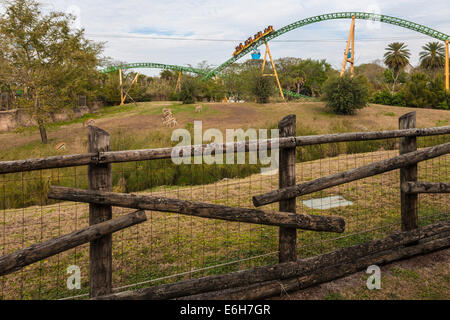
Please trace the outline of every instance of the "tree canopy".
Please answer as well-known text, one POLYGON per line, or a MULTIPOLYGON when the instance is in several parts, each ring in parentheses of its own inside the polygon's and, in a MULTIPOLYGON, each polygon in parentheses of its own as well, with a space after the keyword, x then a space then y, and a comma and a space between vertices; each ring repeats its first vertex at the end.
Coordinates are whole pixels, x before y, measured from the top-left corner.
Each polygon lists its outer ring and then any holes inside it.
POLYGON ((84 30, 75 30, 70 27, 74 17, 64 13, 58 12, 42 13, 40 4, 33 0, 12 0, 7 2, 7 9, 0 19, 0 30, 1 64, 0 76, 2 81, 24 91, 21 100, 21 107, 27 111, 39 125, 42 140, 45 144, 47 140, 45 125, 52 113, 73 105, 78 95, 95 95, 99 77, 97 67, 101 62, 100 55, 103 48, 103 44, 90 42, 84 36, 84 30))

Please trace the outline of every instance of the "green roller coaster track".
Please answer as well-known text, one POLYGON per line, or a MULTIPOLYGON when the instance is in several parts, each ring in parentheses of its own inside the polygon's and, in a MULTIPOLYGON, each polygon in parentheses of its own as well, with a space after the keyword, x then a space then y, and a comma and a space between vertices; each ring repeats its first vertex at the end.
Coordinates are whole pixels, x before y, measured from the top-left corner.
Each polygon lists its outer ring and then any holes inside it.
POLYGON ((203 75, 207 73, 202 70, 195 68, 175 65, 161 64, 159 63, 146 62, 142 63, 131 63, 114 66, 109 67, 100 71, 103 73, 111 73, 119 70, 120 69, 148 68, 159 69, 179 71, 184 72, 188 72, 203 75))
POLYGON ((415 31, 443 41, 450 39, 449 35, 443 33, 428 27, 409 21, 399 18, 384 15, 360 12, 340 12, 338 13, 332 13, 320 15, 300 20, 290 24, 266 36, 255 42, 250 46, 215 69, 206 74, 204 78, 210 78, 218 74, 227 67, 250 52, 251 51, 269 41, 295 29, 311 24, 323 21, 342 19, 350 19, 354 16, 358 19, 377 21, 389 24, 395 25, 415 31))
POLYGON ((110 67, 101 71, 107 73, 116 71, 120 69, 143 68, 150 68, 165 69, 193 73, 203 75, 203 79, 208 79, 217 75, 231 64, 243 57, 251 51, 269 41, 295 29, 318 22, 330 20, 345 19, 352 19, 353 15, 357 19, 377 21, 389 24, 395 25, 421 33, 442 41, 450 40, 450 36, 431 28, 409 21, 399 18, 384 15, 360 12, 339 12, 335 13, 324 14, 304 19, 297 21, 277 30, 270 34, 256 41, 250 46, 238 54, 216 68, 208 72, 196 68, 173 65, 169 65, 156 63, 133 63, 110 67))

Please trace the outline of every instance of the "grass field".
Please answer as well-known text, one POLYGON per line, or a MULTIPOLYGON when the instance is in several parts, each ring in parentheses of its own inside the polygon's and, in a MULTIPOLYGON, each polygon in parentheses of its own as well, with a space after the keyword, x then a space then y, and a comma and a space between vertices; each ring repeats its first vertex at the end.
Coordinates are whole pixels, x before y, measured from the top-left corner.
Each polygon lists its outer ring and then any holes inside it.
POLYGON ((281 118, 289 114, 296 114, 299 134, 310 134, 331 133, 353 131, 369 131, 398 129, 398 117, 408 112, 417 111, 417 127, 428 127, 450 125, 450 111, 441 110, 406 108, 377 105, 371 105, 361 110, 354 116, 338 116, 328 112, 322 102, 279 103, 263 105, 251 103, 222 104, 216 103, 204 103, 202 113, 195 113, 195 105, 183 105, 173 102, 147 102, 149 103, 129 104, 123 106, 107 107, 94 114, 88 114, 78 119, 50 124, 48 129, 49 145, 43 147, 40 143, 39 130, 35 127, 23 128, 14 132, 3 132, 0 136, 0 142, 3 148, 0 160, 9 160, 60 154, 82 153, 86 151, 87 129, 83 125, 84 121, 91 118, 96 119, 96 125, 110 132, 113 138, 113 148, 118 150, 124 147, 135 148, 148 148, 165 146, 169 143, 172 130, 164 127, 161 120, 163 107, 171 108, 178 122, 177 128, 184 128, 195 120, 203 120, 203 129, 214 128, 222 130, 229 128, 267 128, 274 127, 281 118), (64 141, 68 148, 64 151, 56 151, 53 146, 64 141), (126 135, 121 139, 113 137, 126 135))
MULTIPOLYGON (((212 274, 222 273, 277 262, 278 229, 273 227, 218 221, 157 212, 146 212, 149 221, 113 235, 113 280, 115 288, 143 282, 134 288, 212 274)), ((162 126, 160 113, 163 107, 171 106, 181 128, 196 119, 204 120, 204 128, 261 128, 272 127, 286 114, 297 113, 298 134, 309 134, 363 130, 396 129, 399 116, 414 109, 370 105, 354 117, 335 116, 326 112, 322 103, 273 104, 269 105, 237 104, 231 105, 205 104, 201 114, 195 114, 193 106, 172 105, 169 103, 155 102, 131 106, 109 108, 96 115, 86 116, 96 118, 96 124, 112 133, 113 149, 118 150, 167 146, 170 141, 170 130, 162 126)), ((88 226, 88 207, 84 204, 46 202, 46 188, 51 184, 85 188, 87 169, 82 167, 0 176, 0 190, 3 206, 0 211, 0 252, 4 254, 88 226), (10 194, 17 194, 17 199, 8 198, 10 194)), ((399 228, 399 174, 398 170, 298 198, 296 211, 314 214, 343 216, 347 224, 346 233, 338 234, 298 231, 299 255, 305 257, 381 237, 399 228), (322 210, 313 210, 303 205, 302 200, 325 197, 331 195, 340 195, 353 202, 353 206, 322 210)), ((252 208, 251 196, 278 188, 278 175, 260 175, 258 166, 236 165, 228 172, 221 166, 187 166, 178 173, 165 162, 146 162, 113 165, 115 191, 134 192, 252 208), (188 178, 184 184, 173 185, 174 177, 180 174, 188 178)), ((88 290, 88 246, 85 245, 27 267, 21 271, 0 278, 0 297, 6 299, 51 299, 86 294, 88 290), (79 265, 82 276, 82 289, 73 291, 66 290, 66 268, 70 265, 79 265)), ((344 143, 303 148, 298 148, 297 183, 306 181, 398 155, 394 139, 376 143, 344 143)), ((57 154, 52 145, 65 140, 69 148, 62 154, 85 152, 87 131, 80 120, 53 124, 49 131, 51 145, 40 146, 38 133, 35 128, 28 128, 19 133, 5 133, 0 135, 0 143, 6 146, 1 160, 25 158, 57 154)), ((419 208, 421 225, 449 217, 448 195, 421 195, 419 208)), ((419 180, 435 182, 450 181, 450 155, 420 163, 419 180)), ((434 110, 418 110, 418 127, 446 125, 450 112, 434 110)), ((448 137, 432 137, 418 140, 420 146, 439 144, 448 141, 448 137)), ((114 208, 114 217, 131 211, 114 208)), ((276 204, 263 209, 277 210, 276 204)))

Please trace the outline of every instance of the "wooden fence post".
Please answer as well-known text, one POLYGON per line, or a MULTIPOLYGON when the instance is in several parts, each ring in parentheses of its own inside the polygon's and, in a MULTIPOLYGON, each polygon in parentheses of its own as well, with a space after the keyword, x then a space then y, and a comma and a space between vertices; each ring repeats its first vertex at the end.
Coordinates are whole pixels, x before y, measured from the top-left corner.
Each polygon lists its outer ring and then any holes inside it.
MULTIPOLYGON (((90 242, 90 296, 95 297, 112 293, 112 235, 110 234, 96 240, 90 242)), ((112 175, 111 164, 90 164, 88 167, 89 190, 112 191, 112 175)), ((99 128, 93 126, 89 126, 88 143, 88 153, 97 153, 109 151, 110 147, 110 134, 99 128)), ((89 210, 90 214, 89 219, 90 226, 96 224, 112 219, 112 207, 108 205, 89 204, 89 210)))
MULTIPOLYGON (((282 188, 295 185, 295 157, 296 147, 291 148, 279 149, 279 187, 282 188)), ((279 262, 297 261, 297 230, 294 228, 290 228, 280 227, 279 232, 279 262)), ((296 133, 296 115, 289 115, 280 120, 278 127, 280 131, 280 138, 285 137, 295 137, 296 133)), ((279 210, 283 212, 296 212, 296 198, 285 200, 279 202, 279 210)))
MULTIPOLYGON (((409 194, 401 191, 401 211, 402 231, 409 231, 418 228, 418 194, 409 194)), ((407 166, 400 169, 400 185, 406 182, 417 182, 418 174, 418 166, 416 163, 415 165, 407 166)), ((417 138, 415 137, 406 137, 400 138, 400 154, 406 154, 417 150, 417 138)), ((410 129, 416 127, 416 112, 412 112, 399 117, 399 129, 410 129)))

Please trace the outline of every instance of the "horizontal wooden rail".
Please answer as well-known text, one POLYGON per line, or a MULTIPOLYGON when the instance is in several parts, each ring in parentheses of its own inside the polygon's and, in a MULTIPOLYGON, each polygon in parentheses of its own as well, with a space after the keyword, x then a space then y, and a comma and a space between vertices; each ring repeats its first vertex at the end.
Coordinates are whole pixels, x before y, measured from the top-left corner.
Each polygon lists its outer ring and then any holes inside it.
POLYGON ((311 215, 285 212, 270 212, 254 209, 231 207, 221 205, 150 196, 77 189, 55 186, 51 186, 48 193, 48 198, 53 199, 97 204, 156 211, 176 213, 200 217, 247 223, 290 227, 298 229, 341 233, 345 231, 345 223, 344 219, 340 217, 311 215))
POLYGON ((354 261, 331 265, 320 268, 309 274, 280 281, 280 280, 271 281, 256 283, 250 285, 183 297, 176 300, 258 300, 283 295, 289 292, 297 291, 322 283, 334 280, 364 270, 371 265, 381 266, 392 262, 430 253, 448 248, 450 247, 450 236, 447 235, 436 239, 432 238, 427 238, 417 244, 406 247, 400 247, 380 252, 374 255, 368 255, 354 261))
MULTIPOLYGON (((184 152, 188 152, 192 155, 201 155, 204 151, 211 150, 215 150, 210 154, 220 154, 231 148, 236 152, 242 150, 245 152, 252 150, 258 150, 262 147, 270 149, 275 142, 275 138, 257 141, 245 141, 222 144, 208 144, 182 147, 117 151, 59 156, 23 160, 5 161, 0 162, 0 174, 31 171, 36 170, 70 167, 75 166, 82 166, 95 163, 114 163, 151 160, 164 159, 170 159, 175 151, 180 151, 177 156, 181 157, 184 152)), ((291 148, 295 146, 305 146, 310 145, 341 142, 375 140, 393 138, 417 136, 428 136, 450 134, 450 126, 439 127, 371 132, 356 132, 348 133, 290 137, 278 139, 278 149, 291 148)))
POLYGON ((97 224, 88 227, 41 243, 33 245, 27 248, 19 250, 13 253, 0 257, 0 276, 11 273, 33 263, 65 251, 78 246, 100 238, 104 236, 126 228, 143 222, 147 220, 146 216, 144 211, 141 210, 110 220, 97 224))
POLYGON ((210 276, 197 279, 191 279, 169 284, 165 284, 136 290, 122 292, 95 298, 98 299, 115 299, 133 300, 148 299, 155 300, 159 299, 163 300, 204 293, 221 289, 225 289, 250 285, 253 283, 286 279, 303 276, 321 268, 343 263, 350 263, 365 256, 371 255, 379 252, 389 250, 440 234, 444 234, 450 232, 450 220, 446 221, 440 222, 414 230, 405 232, 396 232, 383 239, 375 240, 365 243, 341 249, 328 253, 304 259, 300 259, 294 262, 287 262, 279 264, 254 268, 221 275, 210 276))
POLYGON ((386 172, 394 170, 423 161, 441 156, 450 153, 450 142, 433 147, 427 148, 381 161, 357 168, 345 171, 317 179, 291 187, 287 187, 264 194, 253 197, 253 202, 256 207, 308 194, 339 185, 369 177, 386 172))
POLYGON ((88 153, 86 154, 79 154, 60 156, 55 156, 43 158, 30 159, 24 160, 4 161, 0 162, 0 174, 20 172, 24 172, 36 170, 59 168, 87 165, 94 161, 99 154, 91 153, 93 154, 88 153))
POLYGON ((403 192, 408 193, 450 193, 450 183, 440 183, 420 182, 406 182, 401 185, 401 188, 403 192))

